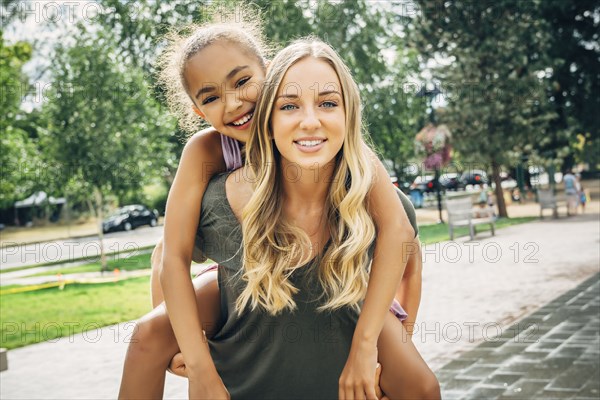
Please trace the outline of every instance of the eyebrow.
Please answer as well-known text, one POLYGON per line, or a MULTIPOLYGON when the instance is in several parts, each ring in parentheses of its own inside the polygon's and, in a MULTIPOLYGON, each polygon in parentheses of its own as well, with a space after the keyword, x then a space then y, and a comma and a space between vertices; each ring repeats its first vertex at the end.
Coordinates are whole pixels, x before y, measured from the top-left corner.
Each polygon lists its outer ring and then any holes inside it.
MULTIPOLYGON (((243 70, 250 67, 248 65, 244 65, 242 66, 238 66, 234 68, 226 75, 225 80, 226 81, 232 78, 233 77, 242 70, 243 70)), ((215 89, 215 86, 210 85, 206 86, 205 86, 198 90, 195 97, 197 100, 200 95, 211 91, 215 89)))
MULTIPOLYGON (((318 94, 319 96, 320 97, 332 94, 336 94, 340 96, 341 98, 341 93, 335 90, 326 90, 328 91, 323 91, 318 94)), ((300 97, 296 94, 283 94, 278 96, 277 96, 276 100, 280 98, 296 98, 300 97)))

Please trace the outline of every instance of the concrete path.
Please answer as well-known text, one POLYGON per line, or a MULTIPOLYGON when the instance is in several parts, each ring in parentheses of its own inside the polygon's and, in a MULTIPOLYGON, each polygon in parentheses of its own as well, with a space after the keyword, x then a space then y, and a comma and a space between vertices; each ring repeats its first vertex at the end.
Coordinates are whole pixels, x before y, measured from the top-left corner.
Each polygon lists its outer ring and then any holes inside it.
POLYGON ((512 324, 580 283, 600 270, 600 214, 586 214, 568 218, 550 219, 509 227, 498 231, 495 237, 486 232, 478 235, 474 241, 469 241, 467 236, 453 242, 444 242, 426 246, 423 251, 424 264, 422 301, 417 323, 414 341, 432 367, 439 368, 486 339, 502 333, 512 324))
MULTIPOLYGON (((454 376, 442 367, 478 346, 495 348, 497 335, 507 335, 513 323, 530 314, 535 322, 545 313, 556 309, 551 301, 572 289, 574 307, 582 306, 584 299, 594 311, 598 301, 590 297, 589 285, 577 289, 578 285, 597 274, 600 269, 600 222, 598 213, 568 218, 552 219, 510 227, 499 231, 494 238, 482 233, 472 242, 461 240, 428 246, 424 249, 423 296, 414 341, 426 360, 439 373, 445 391, 457 397, 468 394, 473 398, 481 398, 477 391, 487 378, 496 383, 505 378, 498 377, 504 364, 492 369, 486 367, 491 361, 467 371, 475 362, 468 358, 469 365, 461 364, 464 368, 456 367, 454 376), (455 378, 460 380, 449 388, 446 383, 455 378), (466 383, 461 381, 464 372, 468 378, 466 383), (576 294, 582 292, 582 298, 577 300, 576 294)), ((133 324, 127 323, 60 339, 53 343, 44 343, 8 351, 9 370, 0 374, 0 398, 5 399, 91 399, 116 398, 126 346, 133 324)), ((166 398, 186 398, 186 381, 169 375, 165 394, 166 398)), ((575 329, 575 325, 564 324, 564 317, 549 317, 540 334, 547 335, 575 329)), ((539 368, 540 380, 553 382, 563 370, 548 361, 548 368, 539 368)), ((588 347, 565 344, 564 348, 577 347, 573 352, 589 358, 595 357, 593 340, 588 347)), ((512 389, 529 387, 533 378, 519 378, 506 383, 512 389), (522 386, 513 386, 520 379, 524 379, 522 386)), ((599 329, 593 321, 581 330, 583 336, 597 338, 599 329)), ((538 345, 547 357, 560 343, 555 348, 538 345)), ((542 343, 547 340, 568 339, 560 336, 542 336, 542 343)), ((537 390, 554 391, 555 386, 549 385, 537 390)), ((579 314, 573 314, 578 325, 582 322, 579 314)), ((538 361, 541 367, 547 361, 543 358, 538 361)), ((577 374, 578 367, 572 369, 570 374, 577 374)), ((515 375, 511 369, 505 375, 515 375)), ((567 302, 567 296, 559 301, 567 302)))

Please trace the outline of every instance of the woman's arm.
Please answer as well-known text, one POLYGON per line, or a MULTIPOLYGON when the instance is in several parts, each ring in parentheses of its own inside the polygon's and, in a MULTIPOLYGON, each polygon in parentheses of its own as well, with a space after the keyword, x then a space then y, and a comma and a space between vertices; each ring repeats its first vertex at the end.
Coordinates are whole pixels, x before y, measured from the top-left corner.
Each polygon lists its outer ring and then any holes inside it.
POLYGON ((377 341, 407 263, 406 248, 413 240, 415 233, 393 185, 383 165, 371 151, 372 158, 375 164, 375 175, 373 187, 369 195, 369 210, 377 228, 377 239, 366 296, 354 334, 350 354, 340 380, 340 397, 358 395, 371 394, 370 389, 373 385, 371 379, 374 375, 377 341), (364 394, 360 392, 359 386, 364 388, 364 394))
POLYGON ((204 337, 197 311, 196 299, 190 275, 190 267, 203 194, 211 177, 217 172, 225 170, 219 134, 213 130, 194 135, 185 146, 174 182, 170 190, 166 208, 164 232, 163 268, 160 273, 160 280, 164 295, 167 311, 178 343, 184 358, 190 381, 190 393, 214 394, 220 397, 224 395, 222 382, 218 392, 210 392, 211 388, 219 387, 220 379, 210 356, 209 349, 204 337))

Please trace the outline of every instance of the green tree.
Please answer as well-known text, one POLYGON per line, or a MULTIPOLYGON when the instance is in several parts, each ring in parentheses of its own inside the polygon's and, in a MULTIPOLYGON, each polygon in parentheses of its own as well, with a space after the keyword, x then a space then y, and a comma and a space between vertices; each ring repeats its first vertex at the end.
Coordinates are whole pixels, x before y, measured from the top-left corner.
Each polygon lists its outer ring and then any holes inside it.
MULTIPOLYGON (((349 66, 360 88, 366 108, 365 117, 374 142, 384 157, 392 161, 397 174, 401 173, 401 166, 413 153, 412 140, 418 129, 415 119, 423 117, 424 102, 410 96, 405 87, 409 76, 417 72, 416 56, 390 27, 395 22, 393 12, 364 0, 354 0, 341 2, 297 0, 282 0, 278 1, 256 0, 248 5, 261 12, 265 23, 265 33, 268 39, 280 47, 297 38, 313 34, 325 40, 336 49, 349 66)), ((136 60, 146 71, 152 71, 153 58, 160 50, 160 38, 171 26, 201 20, 209 9, 206 2, 191 2, 179 0, 165 4, 144 0, 132 4, 115 0, 103 0, 103 5, 114 9, 114 13, 107 13, 101 21, 105 28, 119 32, 119 51, 136 60)), ((222 1, 216 7, 229 14, 239 12, 238 1, 222 1)), ((157 91, 156 95, 160 100, 161 94, 157 91)))
POLYGON ((467 160, 483 162, 491 166, 500 216, 507 217, 500 176, 501 166, 509 164, 511 152, 520 152, 548 135, 548 123, 556 116, 549 109, 543 81, 540 75, 548 64, 548 28, 540 13, 536 2, 522 2, 518 0, 505 0, 492 2, 454 1, 423 1, 418 2, 421 8, 420 14, 414 21, 415 33, 413 37, 424 55, 429 58, 438 57, 447 60, 448 64, 434 70, 435 77, 441 81, 447 104, 443 121, 449 125, 453 134, 453 144, 467 160))
POLYGON ((374 86, 372 92, 367 97, 365 108, 366 119, 369 124, 369 130, 373 141, 383 158, 387 160, 398 179, 404 181, 419 173, 419 164, 410 164, 415 155, 414 142, 415 136, 422 126, 423 118, 426 114, 426 100, 416 96, 418 86, 412 76, 418 69, 416 57, 413 50, 408 49, 398 53, 395 63, 391 66, 389 79, 383 83, 374 86))
MULTIPOLYGON (((168 138, 175 124, 157 104, 145 83, 142 71, 118 53, 112 37, 101 32, 87 33, 82 27, 76 43, 69 47, 58 45, 52 67, 53 86, 47 93, 47 101, 43 108, 47 123, 44 135, 44 143, 62 169, 62 175, 66 185, 79 180, 84 187, 89 188, 87 201, 99 220, 98 230, 102 244, 102 222, 105 196, 110 193, 121 195, 140 190, 154 172, 161 169, 165 162, 164 155, 170 152, 168 138)), ((105 258, 102 250, 103 269, 105 267, 105 258)))
POLYGON ((399 179, 405 178, 405 168, 414 155, 414 137, 419 128, 419 122, 425 114, 425 100, 417 98, 413 76, 418 74, 419 68, 416 51, 409 45, 404 37, 403 26, 393 8, 382 7, 376 3, 360 0, 339 2, 319 1, 310 21, 313 27, 313 33, 330 43, 347 63, 361 90, 362 99, 365 105, 364 112, 366 121, 373 143, 399 179))
POLYGON ((600 104, 600 50, 598 45, 600 37, 600 2, 589 0, 571 2, 556 0, 540 2, 541 16, 547 23, 549 39, 548 53, 550 60, 547 72, 547 96, 558 117, 551 123, 550 135, 540 143, 540 152, 557 159, 566 149, 570 151, 564 160, 563 167, 571 167, 575 161, 582 162, 589 162, 593 168, 600 168, 600 153, 598 149, 600 142, 600 104))
POLYGON ((0 30, 0 108, 2 112, 2 118, 0 118, 0 207, 4 208, 12 206, 14 202, 30 195, 33 191, 41 189, 40 182, 36 177, 40 163, 40 155, 36 141, 25 131, 27 114, 21 110, 21 103, 29 88, 29 80, 22 70, 23 64, 30 60, 32 53, 31 45, 22 41, 11 45, 5 43, 2 32, 0 30))

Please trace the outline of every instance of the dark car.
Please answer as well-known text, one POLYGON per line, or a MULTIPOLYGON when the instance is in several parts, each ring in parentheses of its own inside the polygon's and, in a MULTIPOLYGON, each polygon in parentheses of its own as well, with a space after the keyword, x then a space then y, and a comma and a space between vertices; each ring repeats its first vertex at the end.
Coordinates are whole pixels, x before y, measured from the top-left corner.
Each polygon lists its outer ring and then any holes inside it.
POLYGON ((472 185, 485 184, 489 183, 486 172, 482 170, 470 170, 465 172, 461 176, 460 181, 465 185, 472 185))
POLYGON ((409 182, 398 180, 397 176, 392 176, 391 178, 392 184, 406 194, 408 194, 409 193, 411 184, 409 182))
POLYGON ((459 190, 463 190, 465 188, 465 184, 461 180, 459 174, 455 173, 445 173, 440 176, 440 183, 445 190, 455 191, 459 190))
POLYGON ((412 190, 417 190, 423 193, 429 193, 434 191, 434 177, 431 175, 418 175, 414 180, 410 188, 412 190))
MULTIPOLYGON (((447 173, 441 175, 439 179, 440 186, 440 190, 443 192, 447 190, 457 190, 464 189, 465 185, 460 181, 458 174, 454 173, 447 173)), ((431 193, 435 192, 434 176, 428 175, 423 176, 417 176, 411 186, 411 190, 418 190, 422 193, 431 193)))
POLYGON ((158 212, 155 210, 151 211, 146 207, 142 205, 129 205, 120 208, 103 221, 103 230, 105 233, 119 230, 129 231, 139 226, 148 225, 153 227, 157 225, 158 219, 158 212))

